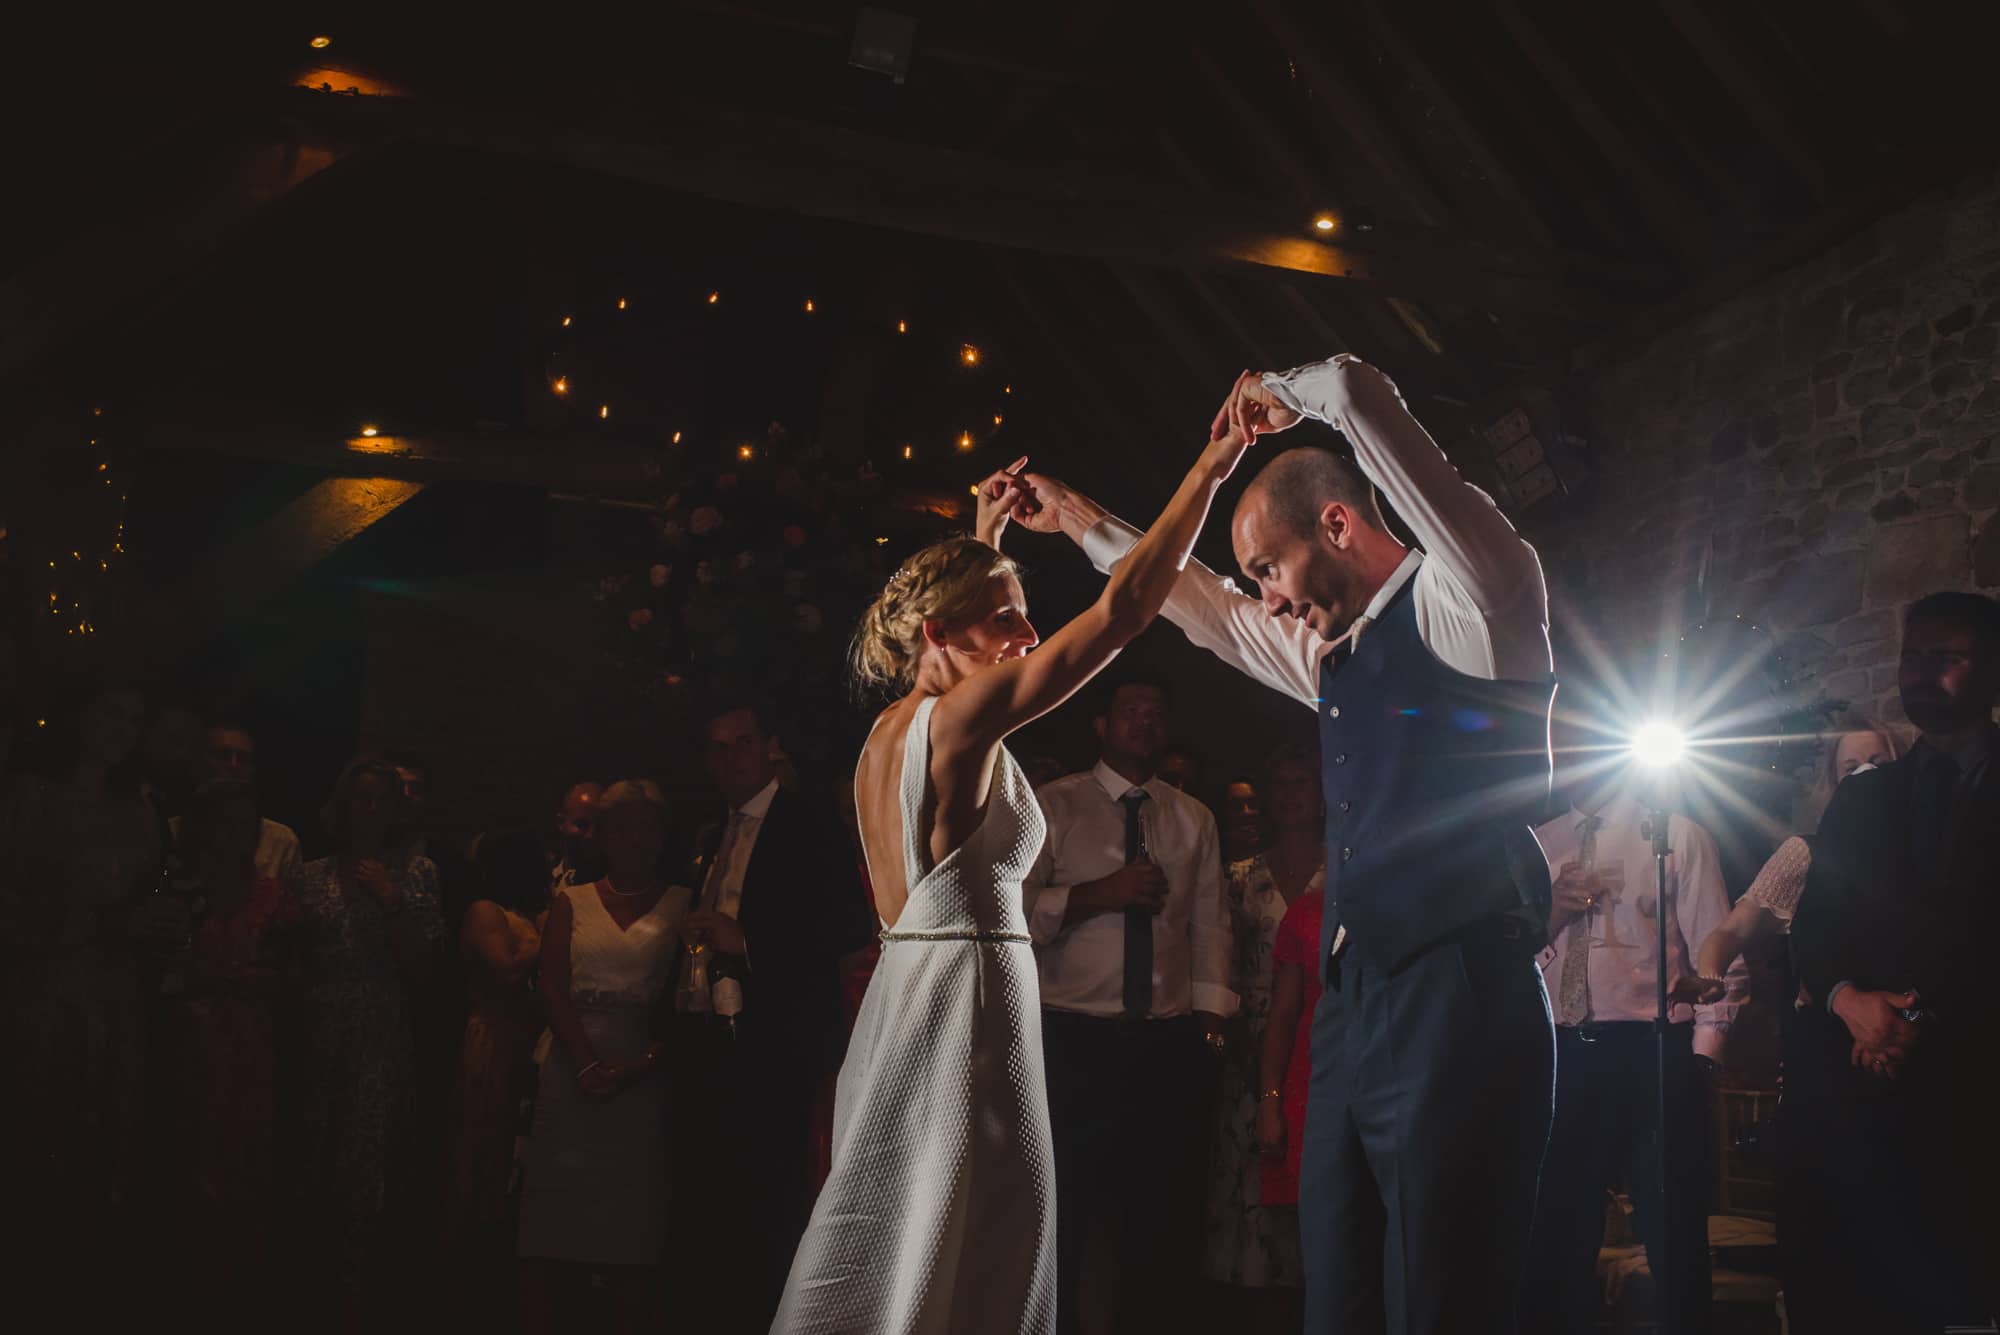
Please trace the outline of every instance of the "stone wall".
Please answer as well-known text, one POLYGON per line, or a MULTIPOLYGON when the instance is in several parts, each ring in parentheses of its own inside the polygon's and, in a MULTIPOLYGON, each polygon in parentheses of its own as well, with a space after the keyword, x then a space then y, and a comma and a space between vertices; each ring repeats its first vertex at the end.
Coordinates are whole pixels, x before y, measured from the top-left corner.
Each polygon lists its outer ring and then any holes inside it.
POLYGON ((1568 431, 1589 439, 1592 476, 1579 493, 1531 512, 1522 526, 1543 551, 1559 621, 1577 618, 1597 639, 1637 651, 1663 626, 1737 613, 1771 628, 1792 661, 1817 675, 1824 693, 1899 721, 1895 674, 1899 612, 1915 596, 1938 589, 2000 589, 2000 225, 2000 176, 1985 171, 1918 200, 1812 261, 1761 283, 1658 338, 1644 351, 1567 387, 1568 431))

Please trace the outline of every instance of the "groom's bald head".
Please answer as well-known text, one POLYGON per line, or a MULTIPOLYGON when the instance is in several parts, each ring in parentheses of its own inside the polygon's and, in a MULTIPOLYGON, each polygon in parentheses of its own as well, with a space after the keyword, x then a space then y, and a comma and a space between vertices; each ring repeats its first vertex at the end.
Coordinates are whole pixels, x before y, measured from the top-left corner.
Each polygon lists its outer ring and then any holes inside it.
POLYGON ((1235 512, 1239 518, 1253 507, 1290 536, 1311 534, 1328 504, 1342 503, 1359 518, 1378 530, 1387 530, 1373 486, 1348 457, 1324 448, 1307 446, 1283 450, 1266 464, 1240 498, 1235 512))

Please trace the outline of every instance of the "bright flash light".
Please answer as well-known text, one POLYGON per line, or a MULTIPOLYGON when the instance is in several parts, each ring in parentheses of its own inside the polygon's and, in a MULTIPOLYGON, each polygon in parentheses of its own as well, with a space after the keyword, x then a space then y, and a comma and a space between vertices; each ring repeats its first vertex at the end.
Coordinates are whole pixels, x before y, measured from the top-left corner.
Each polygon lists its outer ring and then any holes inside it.
POLYGON ((1331 232, 1336 227, 1336 221, 1331 215, 1321 214, 1314 219, 1314 227, 1321 232, 1331 232))
POLYGON ((1677 763, 1685 754, 1686 740, 1680 729, 1668 722, 1654 721, 1641 726, 1631 737, 1630 751, 1634 759, 1647 768, 1663 768, 1677 763))
POLYGON ((312 49, 319 50, 327 49, 332 44, 332 40, 329 36, 317 35, 310 39, 309 45, 312 49))
POLYGON ((378 427, 371 425, 363 425, 361 429, 361 435, 368 438, 376 437, 379 433, 378 427))
POLYGON ((980 355, 978 350, 974 345, 966 344, 961 347, 961 359, 964 365, 973 366, 978 364, 980 355))

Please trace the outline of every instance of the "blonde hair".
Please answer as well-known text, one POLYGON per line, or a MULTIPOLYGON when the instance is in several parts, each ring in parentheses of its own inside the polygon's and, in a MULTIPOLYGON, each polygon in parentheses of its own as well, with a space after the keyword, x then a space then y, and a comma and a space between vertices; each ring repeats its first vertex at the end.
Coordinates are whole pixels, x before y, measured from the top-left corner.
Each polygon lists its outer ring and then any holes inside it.
POLYGON ((616 782, 605 788, 597 804, 597 811, 599 820, 618 808, 639 803, 649 804, 664 827, 668 814, 668 807, 662 792, 653 781, 645 779, 629 779, 616 782))
POLYGON ((977 613, 990 580, 1020 573, 1016 561, 970 536, 936 542, 913 555, 898 569, 860 619, 849 652, 850 673, 857 687, 899 691, 912 685, 921 651, 923 623, 934 620, 953 625, 962 624, 977 613))
POLYGON ((1869 716, 1849 715, 1840 720, 1835 727, 1824 733, 1823 757, 1816 778, 1817 794, 1822 801, 1828 798, 1844 777, 1837 772, 1840 744, 1847 735, 1858 733, 1872 734, 1883 742, 1891 759, 1900 758, 1903 749, 1894 730, 1881 720, 1869 716))

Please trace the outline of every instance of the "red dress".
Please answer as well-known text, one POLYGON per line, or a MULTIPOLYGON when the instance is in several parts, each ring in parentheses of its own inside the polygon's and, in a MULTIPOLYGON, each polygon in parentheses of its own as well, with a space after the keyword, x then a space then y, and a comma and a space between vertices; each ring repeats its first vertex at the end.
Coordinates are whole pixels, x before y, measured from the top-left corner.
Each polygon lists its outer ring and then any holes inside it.
POLYGON ((1262 1164, 1261 1199, 1265 1205, 1298 1203, 1301 1155, 1311 1066, 1310 1039, 1314 1011, 1323 989, 1317 964, 1323 915, 1324 893, 1316 888, 1296 898, 1280 923, 1273 949, 1274 964, 1302 966, 1305 974, 1303 1000, 1283 1085, 1282 1108, 1286 1125, 1286 1155, 1282 1162, 1268 1158, 1262 1164))

